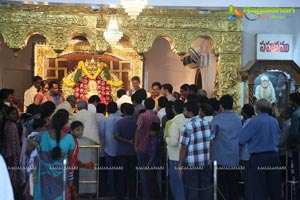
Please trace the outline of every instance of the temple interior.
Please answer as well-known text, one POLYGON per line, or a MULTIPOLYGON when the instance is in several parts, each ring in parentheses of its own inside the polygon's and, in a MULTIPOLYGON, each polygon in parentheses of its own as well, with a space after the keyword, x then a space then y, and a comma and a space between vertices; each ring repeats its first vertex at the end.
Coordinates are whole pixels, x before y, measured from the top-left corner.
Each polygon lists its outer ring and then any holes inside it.
MULTIPOLYGON (((24 92, 32 85, 33 77, 38 75, 44 80, 59 82, 60 91, 64 98, 73 94, 79 99, 87 99, 94 94, 100 94, 107 99, 118 100, 117 91, 120 89, 131 90, 131 77, 138 76, 141 80, 141 87, 150 93, 153 82, 170 83, 174 91, 179 93, 182 83, 193 84, 207 92, 207 97, 219 99, 227 93, 233 97, 233 110, 239 113, 245 103, 253 104, 257 99, 266 98, 280 113, 288 102, 290 92, 299 92, 300 82, 300 4, 297 0, 282 3, 284 0, 275 0, 271 3, 265 0, 257 4, 246 0, 217 2, 191 1, 186 3, 177 1, 165 3, 152 1, 133 19, 115 0, 113 6, 107 1, 100 1, 96 4, 90 1, 79 2, 75 0, 41 2, 1 0, 0 5, 0 88, 13 88, 20 104, 17 106, 23 111, 24 92), (114 15, 114 23, 120 37, 113 41, 111 33, 110 38, 106 35, 112 20, 114 15), (270 11, 271 9, 282 7, 283 11, 270 11), (268 85, 268 90, 264 89, 264 80, 268 85), (254 10, 269 7, 269 10, 254 10)), ((85 186, 94 181, 95 173, 84 169, 80 177, 87 182, 81 188, 80 193, 98 194, 96 186, 85 186)), ((85 149, 85 143, 81 143, 86 160, 97 160, 99 146, 93 142, 92 153, 85 149)))

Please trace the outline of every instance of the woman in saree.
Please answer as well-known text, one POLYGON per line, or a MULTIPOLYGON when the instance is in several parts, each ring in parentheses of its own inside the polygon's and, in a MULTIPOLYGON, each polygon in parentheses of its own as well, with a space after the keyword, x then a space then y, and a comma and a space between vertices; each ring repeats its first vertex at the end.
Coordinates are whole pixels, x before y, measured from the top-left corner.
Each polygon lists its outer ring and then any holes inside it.
POLYGON ((54 114, 52 118, 51 129, 46 131, 42 132, 35 138, 38 145, 38 156, 36 160, 36 177, 33 177, 35 183, 34 192, 34 200, 58 200, 63 199, 63 191, 64 187, 63 176, 63 161, 66 157, 69 161, 72 156, 75 145, 72 135, 68 134, 64 131, 64 126, 67 124, 69 116, 67 111, 61 109, 54 114))
POLYGON ((49 85, 47 80, 43 80, 41 84, 41 87, 34 97, 34 104, 39 105, 40 105, 46 102, 50 98, 49 91, 49 85))

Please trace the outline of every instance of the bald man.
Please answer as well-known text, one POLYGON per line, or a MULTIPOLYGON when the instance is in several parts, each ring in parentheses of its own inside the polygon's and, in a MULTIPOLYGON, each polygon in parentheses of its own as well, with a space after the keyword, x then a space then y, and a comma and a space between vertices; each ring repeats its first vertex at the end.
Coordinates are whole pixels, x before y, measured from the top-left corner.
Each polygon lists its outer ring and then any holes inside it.
POLYGON ((281 164, 280 160, 277 146, 279 141, 279 137, 280 131, 278 123, 276 119, 268 115, 268 112, 270 108, 270 103, 265 99, 259 99, 255 104, 257 116, 250 121, 241 131, 239 135, 240 144, 248 144, 248 151, 250 154, 249 165, 246 166, 246 172, 250 176, 245 180, 245 184, 249 189, 249 191, 252 197, 245 197, 245 199, 249 199, 264 200, 264 199, 281 200, 281 173, 280 168, 281 164))

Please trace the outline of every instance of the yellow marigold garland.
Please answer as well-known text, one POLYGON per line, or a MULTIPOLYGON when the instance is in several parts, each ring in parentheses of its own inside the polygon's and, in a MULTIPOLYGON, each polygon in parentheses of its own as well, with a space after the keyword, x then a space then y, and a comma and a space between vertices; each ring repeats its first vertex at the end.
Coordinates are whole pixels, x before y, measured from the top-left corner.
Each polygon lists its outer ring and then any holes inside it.
POLYGON ((92 76, 88 71, 85 66, 83 61, 80 61, 78 65, 78 68, 76 69, 80 68, 88 78, 93 80, 96 79, 101 72, 104 66, 105 68, 106 64, 102 62, 101 62, 99 67, 98 65, 98 68, 94 75, 92 76))
POLYGON ((63 79, 63 83, 69 87, 74 87, 76 83, 73 81, 69 81, 65 76, 63 79))
MULTIPOLYGON (((79 61, 78 65, 75 72, 75 74, 78 69, 78 71, 82 70, 87 77, 92 80, 95 80, 99 75, 102 71, 104 66, 105 68, 106 66, 106 64, 102 62, 101 61, 100 65, 97 70, 93 76, 89 73, 85 66, 84 61, 79 61)), ((119 87, 123 85, 123 81, 120 80, 118 81, 107 80, 107 83, 112 86, 115 87, 119 87)), ((70 87, 74 87, 76 84, 76 82, 74 81, 70 81, 65 77, 63 78, 63 82, 66 86, 70 87)))
POLYGON ((119 87, 123 85, 123 81, 117 81, 107 80, 107 83, 112 86, 115 87, 119 87))

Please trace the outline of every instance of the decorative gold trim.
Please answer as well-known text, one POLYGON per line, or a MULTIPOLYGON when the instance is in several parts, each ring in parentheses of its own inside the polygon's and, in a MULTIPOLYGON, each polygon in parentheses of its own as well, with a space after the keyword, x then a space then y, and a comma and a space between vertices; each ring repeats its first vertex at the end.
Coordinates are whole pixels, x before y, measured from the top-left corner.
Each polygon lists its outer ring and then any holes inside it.
MULTIPOLYGON (((144 9, 137 19, 133 20, 128 17, 124 10, 117 8, 118 22, 122 31, 131 44, 133 53, 129 56, 134 56, 132 64, 132 76, 136 75, 142 77, 142 55, 150 49, 155 39, 159 37, 166 37, 171 40, 174 47, 174 51, 181 55, 185 54, 195 39, 201 36, 209 37, 214 43, 215 56, 219 59, 217 69, 215 95, 219 97, 227 93, 233 95, 238 107, 240 97, 239 84, 241 79, 239 73, 241 66, 242 22, 241 18, 231 21, 227 21, 228 12, 224 11, 207 14, 201 14, 195 9, 144 9)), ((93 47, 99 52, 103 53, 107 51, 108 45, 103 36, 103 32, 107 25, 111 8, 102 8, 97 12, 93 12, 88 6, 54 6, 13 4, 8 8, 0 8, 0 33, 3 37, 4 41, 9 47, 15 51, 21 49, 26 45, 28 38, 34 34, 40 34, 44 36, 48 44, 57 52, 62 52, 70 42, 74 36, 85 36, 93 47)), ((117 55, 120 50, 112 48, 112 54, 117 55)), ((44 75, 41 71, 42 66, 38 66, 37 73, 44 75)), ((128 57, 122 56, 127 61, 128 57)))
POLYGON ((35 76, 38 75, 42 77, 44 79, 46 79, 46 76, 45 71, 49 65, 49 63, 48 58, 50 57, 55 58, 57 55, 52 48, 48 45, 35 44, 35 53, 34 58, 35 62, 34 73, 35 76))

